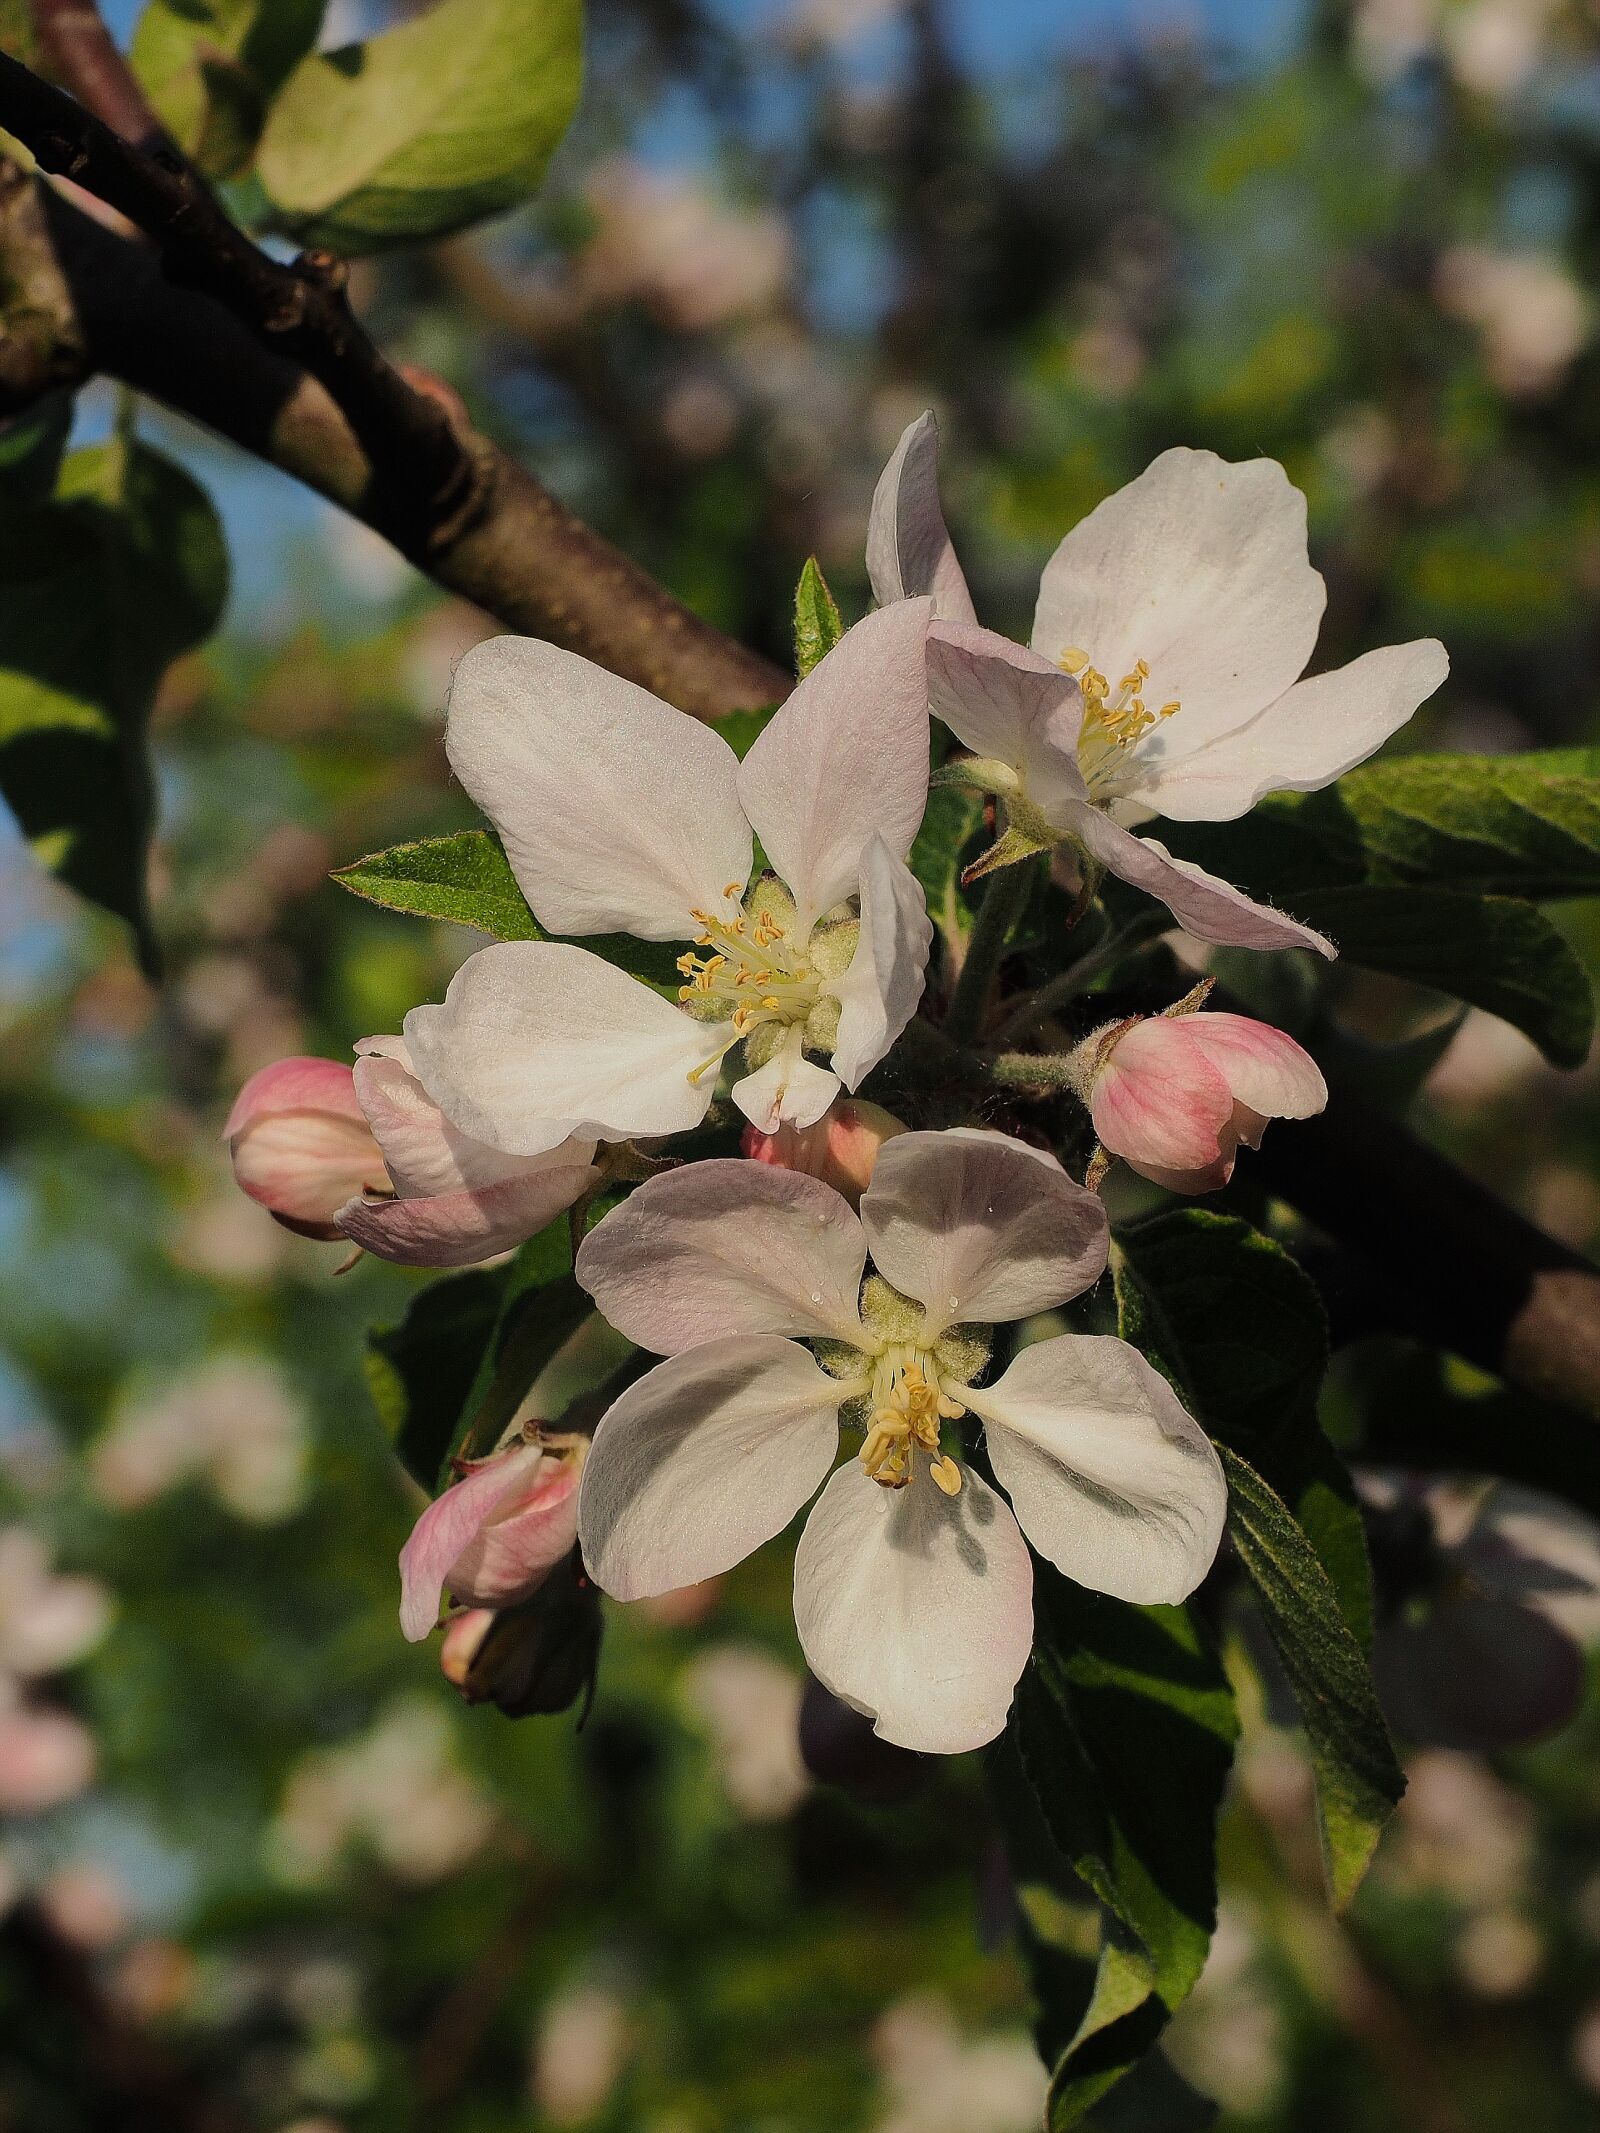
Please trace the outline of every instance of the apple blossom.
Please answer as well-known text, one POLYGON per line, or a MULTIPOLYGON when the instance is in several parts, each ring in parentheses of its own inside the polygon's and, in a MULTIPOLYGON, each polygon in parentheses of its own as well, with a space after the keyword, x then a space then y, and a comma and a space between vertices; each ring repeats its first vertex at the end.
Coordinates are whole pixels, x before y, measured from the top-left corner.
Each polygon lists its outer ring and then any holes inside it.
POLYGON ((925 638, 931 603, 917 600, 865 618, 802 680, 741 763, 721 736, 633 684, 549 643, 512 637, 493 638, 465 655, 452 686, 446 744, 452 767, 499 832, 515 875, 542 927, 578 937, 624 929, 647 941, 689 940, 677 1003, 570 941, 501 943, 469 957, 439 1005, 413 1009, 404 1028, 416 1076, 456 1127, 508 1155, 537 1156, 570 1138, 608 1140, 683 1132, 704 1118, 722 1058, 743 1038, 747 1071, 731 1091, 738 1106, 763 1132, 819 1119, 843 1083, 852 1089, 885 1055, 918 1005, 931 935, 920 887, 904 862, 925 810, 928 768, 925 638), (775 870, 747 889, 755 833, 775 870))
POLYGON ((399 1557, 402 1587, 401 1626, 408 1641, 420 1641, 436 1626, 443 1591, 468 1608, 502 1609, 528 1598, 575 1543, 578 1482, 587 1445, 584 1438, 535 1430, 522 1432, 485 1459, 460 1462, 461 1478, 424 1509, 399 1557))
POLYGON ((1058 1337, 1024 1348, 993 1385, 979 1388, 993 1324, 1045 1312, 1090 1287, 1107 1263, 1105 1212, 1049 1155, 984 1129, 905 1133, 884 1145, 858 1217, 832 1188, 802 1173, 737 1161, 700 1162, 651 1179, 585 1239, 577 1277, 621 1333, 668 1358, 627 1389, 600 1420, 579 1493, 579 1538, 591 1576, 617 1598, 647 1597, 722 1572, 782 1529, 824 1482, 795 1557, 795 1609, 801 1643, 814 1674, 889 1740, 913 1749, 957 1753, 999 1732, 1033 1639, 1029 1543, 1085 1586, 1135 1602, 1178 1601, 1205 1575, 1221 1535, 1226 1491, 1215 1451, 1168 1386, 1130 1345, 1110 1337, 1058 1337), (960 1459, 950 1425, 969 1415, 984 1425, 990 1466, 1010 1503, 960 1459), (833 1472, 841 1422, 861 1432, 859 1455, 833 1472))
POLYGON ((453 1266, 482 1261, 527 1239, 597 1182, 593 1141, 567 1141, 534 1157, 509 1156, 456 1130, 414 1077, 403 1039, 384 1036, 361 1040, 355 1069, 319 1058, 288 1058, 260 1071, 241 1090, 226 1128, 238 1183, 287 1226, 321 1239, 345 1238, 378 1256, 407 1264, 453 1266))
POLYGON ((804 1172, 832 1186, 855 1207, 870 1182, 878 1153, 886 1141, 908 1130, 904 1123, 880 1106, 857 1099, 844 1099, 833 1104, 820 1120, 802 1129, 786 1122, 773 1133, 763 1133, 753 1125, 747 1125, 741 1138, 741 1154, 747 1159, 804 1172))
POLYGON ((938 617, 929 635, 931 706, 975 757, 966 774, 1003 797, 1014 829, 999 859, 1071 838, 1098 864, 1166 903, 1184 928, 1201 940, 1253 948, 1301 946, 1332 955, 1325 939, 1128 829, 1128 819, 1229 820, 1273 790, 1317 790, 1367 758, 1445 679, 1445 650, 1433 639, 1378 649, 1333 672, 1303 680, 1325 603, 1325 585, 1308 560, 1304 499, 1272 460, 1229 464, 1210 452, 1172 448, 1065 537, 1043 572, 1030 650, 980 627, 942 518, 937 491, 937 433, 931 414, 909 427, 877 486, 868 541, 868 567, 880 602, 930 593, 938 617))
POLYGON ((1075 1088, 1089 1110, 1101 1147, 1147 1178, 1177 1193, 1196 1194, 1218 1189, 1231 1178, 1239 1142, 1258 1148, 1269 1118, 1308 1118, 1324 1108, 1328 1090, 1315 1061, 1287 1035, 1252 1018, 1226 1013, 1182 1012, 1122 1019, 1090 1033, 1069 1056, 1075 1088))

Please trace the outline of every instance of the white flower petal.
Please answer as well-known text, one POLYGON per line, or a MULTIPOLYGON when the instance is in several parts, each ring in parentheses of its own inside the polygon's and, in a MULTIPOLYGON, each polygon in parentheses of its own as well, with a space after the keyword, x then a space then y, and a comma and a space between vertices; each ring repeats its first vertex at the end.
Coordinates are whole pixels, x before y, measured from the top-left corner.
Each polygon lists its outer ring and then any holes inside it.
POLYGON ((828 988, 841 1002, 840 1022, 832 1056, 833 1068, 852 1092, 885 1056, 911 1020, 921 998, 933 932, 920 882, 875 834, 863 854, 860 897, 861 934, 847 972, 828 988))
POLYGON ((998 1322, 1019 1319, 1058 1305, 1089 1288, 1104 1270, 1108 1253, 1106 1214, 1097 1196, 1071 1180, 1052 1155, 983 1128, 897 1135, 882 1148, 860 1211, 874 1265, 895 1287, 923 1304, 934 1329, 959 1321, 998 1322))
POLYGON ((1071 646, 1084 650, 1113 686, 1143 657, 1151 671, 1145 696, 1153 709, 1176 698, 1183 708, 1161 731, 1161 748, 1169 760, 1254 715, 1296 681, 1311 656, 1325 602, 1325 587, 1307 558, 1305 501, 1275 462, 1263 459, 1232 465, 1209 452, 1177 448, 1161 454, 1139 478, 1106 500, 1065 537, 1043 573, 1031 644, 1051 661, 1071 646))
POLYGON ((943 519, 938 488, 938 430, 932 411, 923 414, 905 429, 877 484, 871 506, 866 543, 866 563, 875 598, 881 607, 915 595, 932 595, 936 614, 960 620, 975 620, 975 612, 966 581, 943 519))
POLYGON ((853 626, 785 701, 739 766, 738 794, 774 868, 796 898, 802 935, 827 909, 857 892, 862 854, 875 832, 900 859, 908 853, 925 811, 930 772, 925 647, 931 602, 908 599, 870 615, 853 626))
POLYGON ((783 1529, 824 1479, 836 1453, 841 1385, 820 1369, 806 1350, 785 1339, 738 1335, 703 1345, 658 1365, 623 1393, 600 1422, 584 1469, 578 1512, 579 1539, 590 1576, 609 1594, 623 1600, 659 1595, 724 1572, 783 1529))
POLYGON ((1074 803, 1087 804, 1087 792, 1077 753, 1084 704, 1078 683, 1058 666, 1038 654, 979 626, 941 623, 930 629, 927 658, 931 709, 976 756, 996 759, 1013 767, 1022 779, 1027 798, 1057 827, 1069 826, 1062 818, 1074 803))
POLYGON ((536 639, 500 636, 474 647, 459 662, 450 693, 446 746, 452 769, 500 834, 514 873, 541 925, 555 934, 581 934, 622 930, 650 940, 692 939, 700 930, 691 911, 725 909, 729 884, 742 896, 753 850, 736 789, 737 760, 717 733, 639 687, 572 653, 536 639))
POLYGON ((858 1299, 866 1253, 865 1235, 852 1209, 830 1186, 802 1173, 740 1160, 712 1159, 683 1166, 650 1179, 598 1224, 578 1251, 576 1276, 608 1321, 637 1345, 668 1355, 732 1334, 819 1335, 847 1340, 859 1339, 858 1299))
POLYGON ((1228 1496, 1220 1462, 1209 1440, 1162 1377, 1130 1345, 1111 1337, 1070 1335, 1025 1347, 995 1385, 961 1395, 985 1423, 990 1462, 1034 1548, 1080 1585, 1138 1604, 1175 1603, 1193 1591, 1212 1564, 1223 1530, 1228 1496))
POLYGON ((522 1156, 542 1154, 570 1138, 608 1140, 679 1133, 700 1123, 714 1091, 715 1072, 689 1079, 732 1035, 729 1025, 697 1023, 653 990, 573 944, 517 943, 492 945, 468 958, 450 984, 443 1004, 415 1008, 405 1019, 405 1037, 417 1076, 427 1093, 462 1131, 496 1149, 522 1156))
POLYGON ((802 1027, 792 1024, 769 1062, 731 1085, 731 1099, 758 1132, 771 1134, 787 1123, 801 1130, 819 1121, 836 1097, 841 1086, 838 1074, 804 1057, 802 1027))
POLYGON ((1074 810, 1070 830, 1110 872, 1165 904, 1184 931, 1203 942, 1255 950, 1307 949, 1332 960, 1337 954, 1336 946, 1315 930, 1249 896, 1194 863, 1174 857, 1156 838, 1136 836, 1102 811, 1091 806, 1074 810))
MULTIPOLYGON (((1449 663, 1443 645, 1432 639, 1377 649, 1332 672, 1298 682, 1246 723, 1220 735, 1198 750, 1176 751, 1170 765, 1159 751, 1136 751, 1128 797, 1174 820, 1232 820, 1270 791, 1317 791, 1368 758, 1447 678, 1449 663)), ((1181 741, 1182 715, 1169 722, 1175 745, 1181 741)))
POLYGON ((834 1473, 807 1521, 795 1560, 795 1616, 801 1644, 812 1672, 834 1695, 872 1719, 878 1736, 917 1752, 956 1753, 981 1746, 1001 1731, 1032 1642, 1032 1564, 1012 1513, 980 1477, 968 1470, 958 1496, 946 1498, 924 1472, 900 1491, 882 1488, 853 1460, 834 1473))

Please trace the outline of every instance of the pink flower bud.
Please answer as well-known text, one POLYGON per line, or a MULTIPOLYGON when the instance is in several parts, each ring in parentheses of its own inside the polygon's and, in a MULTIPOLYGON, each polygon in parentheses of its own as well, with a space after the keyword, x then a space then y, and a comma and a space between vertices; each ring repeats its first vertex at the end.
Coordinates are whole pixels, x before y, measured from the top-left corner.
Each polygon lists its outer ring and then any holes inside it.
POLYGON ((1217 1190, 1231 1178, 1239 1142, 1258 1147, 1269 1118, 1306 1118, 1324 1109, 1328 1091, 1317 1065, 1297 1043, 1275 1028, 1243 1016, 1199 1012, 1114 1023, 1092 1033, 1073 1053, 1078 1085, 1102 1147, 1154 1182, 1182 1195, 1217 1190))
POLYGON ((835 1102, 820 1120, 803 1129, 786 1123, 769 1135, 751 1124, 744 1129, 740 1149, 745 1158, 806 1173, 830 1185, 856 1207, 871 1179, 879 1149, 890 1139, 908 1130, 903 1122, 871 1102, 848 1098, 835 1102))
POLYGON ((312 1237, 331 1240, 343 1234, 333 1219, 344 1205, 365 1190, 387 1194, 390 1184, 381 1154, 357 1098, 351 1069, 337 1062, 313 1057, 288 1057, 260 1070, 242 1087, 224 1130, 238 1185, 287 1228, 312 1237))
POLYGON ((408 1641, 420 1641, 435 1627, 443 1591, 470 1608, 503 1609, 530 1596, 575 1544, 578 1484, 587 1440, 567 1440, 554 1444, 520 1439, 484 1459, 466 1463, 462 1479, 442 1493, 421 1515, 399 1558, 402 1585, 401 1626, 408 1641))

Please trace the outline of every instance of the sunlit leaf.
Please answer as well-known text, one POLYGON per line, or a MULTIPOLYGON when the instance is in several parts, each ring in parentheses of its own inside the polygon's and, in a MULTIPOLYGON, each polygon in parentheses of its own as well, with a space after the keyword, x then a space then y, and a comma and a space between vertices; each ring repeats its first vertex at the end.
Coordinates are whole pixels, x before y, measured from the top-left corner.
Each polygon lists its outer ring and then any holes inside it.
POLYGON ((803 679, 839 641, 845 631, 842 617, 817 560, 812 555, 803 567, 796 591, 793 629, 796 672, 803 679))
POLYGON ((311 56, 293 72, 273 106, 262 137, 257 169, 278 221, 301 241, 352 254, 436 239, 516 205, 533 194, 576 106, 582 66, 581 0, 438 0, 425 12, 359 44, 311 56))
POLYGON ((128 57, 162 120, 184 151, 213 176, 230 177, 248 165, 274 93, 315 44, 327 0, 148 0, 134 33, 128 57))

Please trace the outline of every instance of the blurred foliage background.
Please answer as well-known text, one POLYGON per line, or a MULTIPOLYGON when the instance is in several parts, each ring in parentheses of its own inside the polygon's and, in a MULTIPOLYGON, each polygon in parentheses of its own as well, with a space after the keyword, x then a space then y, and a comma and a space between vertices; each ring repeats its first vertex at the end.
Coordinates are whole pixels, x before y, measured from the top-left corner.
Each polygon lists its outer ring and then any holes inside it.
MULTIPOLYGON (((391 1457, 362 1380, 364 1334, 401 1315, 413 1278, 287 1235, 233 1190, 218 1129, 243 1078, 285 1052, 333 1054, 439 992, 471 941, 357 903, 328 869, 389 842, 471 823, 439 746, 450 664, 488 626, 287 482, 146 410, 139 425, 211 488, 228 533, 234 584, 222 632, 171 670, 158 704, 155 917, 168 975, 152 989, 116 923, 70 900, 0 831, 0 2126, 493 2132, 568 2125, 646 2133, 1021 2133, 1044 2095, 975 1767, 947 1766, 888 1807, 809 1780, 793 1745, 801 1687, 781 1549, 676 1602, 609 1610, 605 1667, 587 1726, 466 1709, 397 1628, 394 1558, 419 1504, 391 1457)), ((536 208, 355 276, 354 296, 385 346, 447 379, 480 423, 703 613, 782 659, 794 576, 812 550, 857 613, 866 499, 901 425, 931 402, 945 427, 947 507, 986 618, 1024 635, 1038 564, 1071 521, 1174 441, 1279 458, 1304 490, 1331 601, 1318 664, 1417 633, 1445 637, 1455 672, 1403 743, 1483 752, 1595 742, 1600 570, 1600 8, 1584 0, 1218 0, 1214 7, 1037 0, 596 0, 583 105, 536 208)), ((1391 1706, 1412 1786, 1349 1918, 1325 1912, 1298 1740, 1256 1693, 1223 1831, 1223 1917, 1206 1977, 1170 2033, 1171 2058, 1239 2133, 1582 2128, 1600 2110, 1600 1531, 1548 1499, 1369 1471, 1391 1706), (1484 1597, 1520 1538, 1551 1566, 1528 1599, 1585 1657, 1552 1689, 1484 1597), (1430 1599, 1384 1571, 1422 1527, 1439 1545, 1430 1599), (1429 1693, 1453 1671, 1468 1709, 1429 1693)), ((1474 1012, 1448 1041, 1413 1112, 1426 1132, 1570 1244, 1600 1239, 1600 1127, 1591 1068, 1560 1077, 1509 1028, 1474 1012)), ((1365 1038, 1444 1034, 1442 1004, 1356 973, 1338 980, 1340 1015, 1365 1038)), ((1367 1353, 1341 1353, 1327 1413, 1348 1440, 1367 1353)), ((106 437, 119 412, 98 389, 78 406, 79 436, 106 437)), ((1161 2128, 1161 2098, 1128 2096, 1102 2122, 1161 2128)), ((336 5, 324 42, 382 23, 385 9, 336 5)), ((1600 920, 1576 906, 1556 916, 1592 960, 1600 920)))

